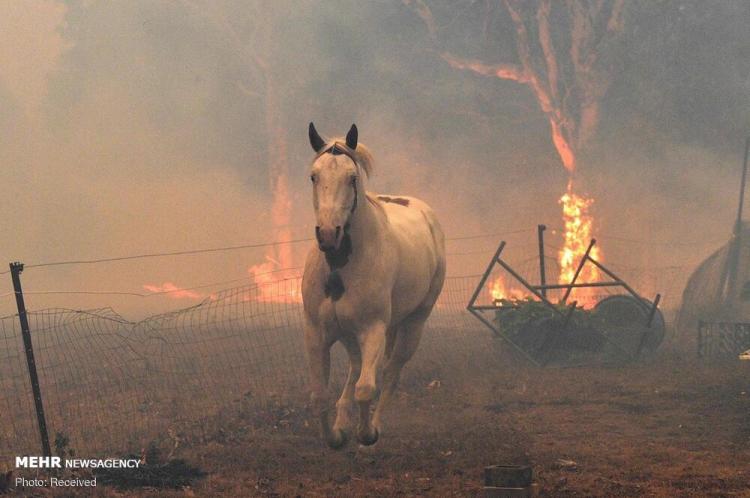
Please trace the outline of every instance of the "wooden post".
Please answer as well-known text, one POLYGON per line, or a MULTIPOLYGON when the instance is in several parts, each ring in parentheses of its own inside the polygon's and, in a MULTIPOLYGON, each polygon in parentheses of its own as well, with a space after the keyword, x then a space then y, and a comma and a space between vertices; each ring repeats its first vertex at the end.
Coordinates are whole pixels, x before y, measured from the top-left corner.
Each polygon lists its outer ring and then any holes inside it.
POLYGON ((546 226, 541 223, 538 227, 538 239, 539 253, 540 275, 540 279, 541 293, 546 299, 547 295, 547 290, 544 286, 546 285, 545 263, 544 244, 544 231, 546 230, 546 226))
POLYGON ((43 454, 43 456, 51 456, 50 445, 39 382, 35 361, 31 336, 22 290, 20 278, 20 274, 23 270, 24 265, 18 262, 14 262, 9 264, 14 289, 25 352, 30 380, 32 388, 43 454))

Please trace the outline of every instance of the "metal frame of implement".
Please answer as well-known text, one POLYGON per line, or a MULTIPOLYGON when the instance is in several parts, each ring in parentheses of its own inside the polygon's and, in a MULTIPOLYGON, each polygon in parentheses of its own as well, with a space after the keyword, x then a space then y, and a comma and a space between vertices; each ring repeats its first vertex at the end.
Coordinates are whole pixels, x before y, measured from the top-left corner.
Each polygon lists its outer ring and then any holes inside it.
MULTIPOLYGON (((558 304, 566 304, 573 288, 620 287, 626 290, 647 313, 647 319, 646 328, 642 334, 635 354, 627 353, 633 359, 640 354, 644 346, 661 298, 661 294, 656 294, 653 304, 635 292, 633 288, 598 261, 591 257, 590 253, 597 240, 592 239, 584 255, 581 259, 571 282, 567 284, 546 284, 544 270, 543 235, 544 225, 539 225, 538 230, 539 238, 540 278, 542 283, 538 285, 530 284, 512 268, 509 264, 502 260, 501 254, 507 243, 502 240, 493 257, 490 261, 467 305, 467 310, 489 328, 495 336, 501 338, 509 344, 525 358, 536 366, 543 366, 537 360, 505 334, 490 320, 483 315, 483 311, 496 311, 499 307, 495 305, 477 305, 476 302, 489 277, 495 265, 499 265, 530 292, 534 296, 546 305, 557 315, 562 319, 562 331, 566 327, 577 305, 576 301, 572 302, 565 313, 546 298, 547 290, 554 290, 565 289, 565 293, 558 304), (588 261, 613 280, 608 282, 577 283, 577 279, 588 261)), ((602 334, 606 340, 610 340, 606 334, 602 334)))

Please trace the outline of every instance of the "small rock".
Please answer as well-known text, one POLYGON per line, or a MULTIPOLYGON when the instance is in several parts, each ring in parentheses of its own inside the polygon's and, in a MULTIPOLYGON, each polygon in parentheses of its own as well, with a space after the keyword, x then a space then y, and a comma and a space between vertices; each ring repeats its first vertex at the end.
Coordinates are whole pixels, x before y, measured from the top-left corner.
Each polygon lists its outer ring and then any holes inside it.
POLYGON ((573 471, 577 470, 577 464, 575 461, 567 459, 559 459, 555 461, 554 468, 562 470, 573 471))

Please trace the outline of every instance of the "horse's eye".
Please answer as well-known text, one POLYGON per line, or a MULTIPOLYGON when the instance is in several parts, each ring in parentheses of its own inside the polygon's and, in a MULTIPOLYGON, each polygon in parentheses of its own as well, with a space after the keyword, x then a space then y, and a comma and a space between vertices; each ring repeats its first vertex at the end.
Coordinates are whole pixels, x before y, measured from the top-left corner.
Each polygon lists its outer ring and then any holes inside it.
POLYGON ((310 176, 310 179, 312 183, 315 183, 316 179, 316 177, 314 174, 310 176))
POLYGON ((357 177, 356 176, 352 176, 351 179, 351 184, 352 186, 356 186, 357 177))

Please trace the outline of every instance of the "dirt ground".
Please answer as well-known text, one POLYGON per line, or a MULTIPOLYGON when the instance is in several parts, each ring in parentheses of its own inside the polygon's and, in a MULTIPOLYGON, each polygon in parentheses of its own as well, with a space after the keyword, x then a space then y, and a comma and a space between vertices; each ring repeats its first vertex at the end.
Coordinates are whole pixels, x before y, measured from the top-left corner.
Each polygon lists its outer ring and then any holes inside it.
MULTIPOLYGON (((381 439, 373 448, 361 448, 351 443, 344 450, 332 451, 323 446, 301 393, 258 409, 235 407, 215 431, 183 440, 175 455, 207 473, 203 478, 177 489, 144 488, 125 490, 100 485, 93 494, 103 496, 476 496, 481 492, 483 467, 492 464, 527 464, 532 466, 538 496, 750 496, 750 362, 710 363, 674 353, 663 353, 639 363, 618 367, 534 368, 503 356, 492 355, 492 362, 473 361, 405 375, 401 391, 388 413, 381 439)), ((43 489, 39 494, 61 496, 67 494, 43 489)))

